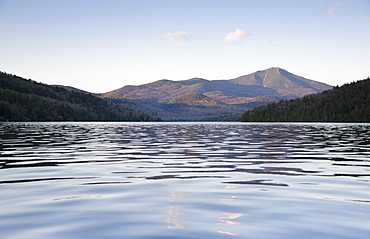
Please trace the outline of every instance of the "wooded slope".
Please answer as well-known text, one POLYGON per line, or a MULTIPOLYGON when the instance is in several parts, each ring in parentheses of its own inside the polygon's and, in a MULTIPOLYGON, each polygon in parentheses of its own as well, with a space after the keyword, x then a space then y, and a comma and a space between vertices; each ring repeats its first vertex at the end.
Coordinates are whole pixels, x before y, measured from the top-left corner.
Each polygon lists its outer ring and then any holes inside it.
POLYGON ((308 95, 301 98, 294 99, 289 101, 285 100, 276 103, 272 103, 243 113, 241 120, 245 122, 249 121, 258 122, 370 122, 370 78, 344 85, 340 87, 335 87, 331 90, 320 93, 308 95))
POLYGON ((159 120, 159 118, 148 114, 109 103, 93 95, 72 90, 68 90, 61 87, 47 85, 2 72, 0 72, 0 121, 150 121, 159 120))

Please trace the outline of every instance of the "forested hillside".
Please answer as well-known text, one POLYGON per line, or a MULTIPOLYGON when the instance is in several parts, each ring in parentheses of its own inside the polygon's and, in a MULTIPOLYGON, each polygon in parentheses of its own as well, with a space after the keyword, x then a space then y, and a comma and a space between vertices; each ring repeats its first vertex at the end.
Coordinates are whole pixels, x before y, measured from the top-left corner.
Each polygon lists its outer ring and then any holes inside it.
POLYGON ((195 93, 191 93, 183 95, 168 102, 168 104, 184 104, 192 106, 222 106, 222 103, 212 99, 213 98, 208 97, 203 94, 193 92, 195 93))
POLYGON ((130 108, 137 109, 141 111, 148 112, 152 115, 152 114, 160 116, 160 118, 166 121, 240 121, 240 118, 244 110, 236 109, 232 106, 225 106, 221 105, 209 106, 196 105, 199 101, 194 101, 190 102, 186 99, 181 100, 181 96, 178 100, 183 102, 181 103, 159 103, 150 105, 137 102, 132 100, 124 99, 104 99, 110 102, 122 105, 130 108), (193 105, 189 105, 186 103, 193 103, 193 105))
POLYGON ((325 91, 321 93, 313 94, 292 100, 283 100, 277 103, 272 103, 243 113, 241 120, 245 122, 298 122, 370 122, 370 79, 368 79, 344 85, 340 87, 336 87, 331 90, 325 91))
POLYGON ((153 121, 160 120, 159 118, 151 115, 117 105, 109 103, 93 95, 73 90, 68 90, 61 87, 47 85, 2 72, 0 72, 0 121, 153 121))

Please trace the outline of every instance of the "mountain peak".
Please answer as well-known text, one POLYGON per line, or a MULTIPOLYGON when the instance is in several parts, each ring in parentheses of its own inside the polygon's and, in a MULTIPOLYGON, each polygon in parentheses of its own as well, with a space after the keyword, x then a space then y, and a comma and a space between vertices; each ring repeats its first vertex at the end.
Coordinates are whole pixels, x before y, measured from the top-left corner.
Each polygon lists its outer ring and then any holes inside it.
POLYGON ((289 98, 301 97, 305 95, 324 91, 332 88, 332 86, 322 83, 311 80, 305 78, 291 73, 281 68, 277 67, 272 67, 265 70, 260 71, 247 75, 243 76, 230 80, 231 81, 236 84, 247 85, 259 85, 264 87, 271 88, 275 90, 281 94, 289 98))
POLYGON ((332 88, 331 86, 295 75, 279 67, 272 67, 265 70, 259 71, 230 80, 208 80, 201 78, 195 78, 179 81, 161 80, 137 86, 128 86, 103 94, 101 97, 111 99, 126 99, 133 100, 142 105, 146 105, 152 107, 146 112, 154 112, 156 107, 159 116, 165 120, 174 119, 198 120, 211 115, 217 118, 227 114, 240 113, 246 109, 250 109, 280 99, 290 99, 327 90, 332 88))

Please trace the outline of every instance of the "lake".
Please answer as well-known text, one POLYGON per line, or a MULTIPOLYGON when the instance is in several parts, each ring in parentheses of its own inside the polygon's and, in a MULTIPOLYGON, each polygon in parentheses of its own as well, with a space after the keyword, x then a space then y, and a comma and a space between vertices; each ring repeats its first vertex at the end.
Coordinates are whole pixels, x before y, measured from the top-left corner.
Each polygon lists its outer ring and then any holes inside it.
POLYGON ((370 238, 370 124, 290 123, 72 123, 0 123, 0 236, 4 238, 131 238, 137 239, 150 238, 164 239, 169 238, 327 238, 370 238))

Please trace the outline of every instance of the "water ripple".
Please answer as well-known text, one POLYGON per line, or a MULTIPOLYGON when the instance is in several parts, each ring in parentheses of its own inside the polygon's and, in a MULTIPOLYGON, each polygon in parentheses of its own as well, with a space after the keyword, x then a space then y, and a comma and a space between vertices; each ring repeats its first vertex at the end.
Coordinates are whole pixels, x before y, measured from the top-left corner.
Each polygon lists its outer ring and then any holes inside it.
POLYGON ((370 124, 359 124, 245 123, 0 123, 0 200, 4 206, 0 213, 0 229, 4 238, 203 238, 314 238, 367 238, 370 233, 370 189, 370 124))

